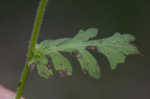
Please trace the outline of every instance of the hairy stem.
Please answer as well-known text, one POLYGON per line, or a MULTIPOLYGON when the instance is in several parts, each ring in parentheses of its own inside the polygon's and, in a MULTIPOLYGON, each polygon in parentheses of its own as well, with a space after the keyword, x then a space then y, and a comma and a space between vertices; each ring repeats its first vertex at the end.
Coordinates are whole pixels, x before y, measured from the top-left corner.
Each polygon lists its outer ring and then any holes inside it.
POLYGON ((35 49, 35 45, 36 45, 39 33, 43 18, 45 10, 47 3, 48 0, 41 0, 37 11, 36 17, 34 22, 34 26, 32 32, 30 43, 26 59, 26 61, 23 73, 22 74, 18 89, 17 88, 16 97, 15 99, 20 99, 20 98, 22 95, 24 88, 24 86, 27 80, 29 73, 29 67, 27 63, 29 59, 30 60, 32 58, 33 54, 33 50, 35 49))

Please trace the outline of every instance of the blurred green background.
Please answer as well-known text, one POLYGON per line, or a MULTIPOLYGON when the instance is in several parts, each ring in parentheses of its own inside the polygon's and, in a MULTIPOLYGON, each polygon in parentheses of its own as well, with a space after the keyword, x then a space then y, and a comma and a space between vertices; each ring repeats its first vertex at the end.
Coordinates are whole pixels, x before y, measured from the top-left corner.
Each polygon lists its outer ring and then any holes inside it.
MULTIPOLYGON (((24 96, 28 99, 150 99, 150 48, 149 44, 150 40, 149 35, 150 37, 150 2, 143 0, 49 0, 48 6, 46 12, 39 39, 39 41, 47 39, 55 39, 65 37, 72 37, 76 34, 79 29, 85 29, 89 27, 94 27, 99 28, 99 38, 111 36, 114 32, 128 33, 133 34, 137 39, 136 43, 141 52, 145 55, 143 56, 129 56, 124 64, 120 64, 117 69, 111 72, 110 69, 109 64, 106 60, 106 58, 101 55, 95 54, 103 70, 101 79, 97 80, 86 76, 81 72, 79 64, 77 63, 75 59, 71 59, 73 66, 73 76, 68 78, 55 77, 51 79, 47 80, 42 79, 38 76, 36 72, 32 72, 29 78, 25 87, 24 96)), ((0 3, 0 84, 1 84, 15 91, 17 87, 17 83, 19 82, 20 76, 24 66, 25 57, 27 50, 34 19, 39 0, 1 0, 0 3)))

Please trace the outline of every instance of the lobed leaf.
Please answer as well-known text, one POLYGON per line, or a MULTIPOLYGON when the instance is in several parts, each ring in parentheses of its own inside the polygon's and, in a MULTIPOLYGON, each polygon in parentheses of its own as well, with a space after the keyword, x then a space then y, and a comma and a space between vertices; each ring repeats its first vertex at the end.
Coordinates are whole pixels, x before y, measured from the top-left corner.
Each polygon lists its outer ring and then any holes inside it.
POLYGON ((97 51, 100 53, 104 54, 104 56, 106 56, 111 66, 112 70, 116 68, 119 63, 124 63, 127 56, 127 55, 134 54, 138 54, 140 53, 138 50, 131 42, 135 41, 135 37, 129 34, 124 34, 116 33, 112 36, 107 38, 95 40, 91 40, 91 38, 95 37, 97 35, 98 31, 98 29, 94 28, 90 28, 86 30, 80 30, 78 34, 73 38, 67 38, 55 40, 46 40, 36 45, 36 49, 33 52, 34 56, 33 57, 29 62, 30 65, 37 62, 38 63, 37 67, 38 73, 41 77, 48 78, 53 75, 53 71, 46 66, 47 63, 48 65, 48 59, 45 57, 47 56, 51 57, 52 62, 55 70, 62 76, 68 76, 72 75, 72 68, 70 63, 68 59, 59 52, 66 52, 75 55, 81 66, 83 72, 87 74, 87 73, 92 77, 97 79, 100 78, 100 68, 98 64, 98 63, 94 57, 88 50, 97 51))

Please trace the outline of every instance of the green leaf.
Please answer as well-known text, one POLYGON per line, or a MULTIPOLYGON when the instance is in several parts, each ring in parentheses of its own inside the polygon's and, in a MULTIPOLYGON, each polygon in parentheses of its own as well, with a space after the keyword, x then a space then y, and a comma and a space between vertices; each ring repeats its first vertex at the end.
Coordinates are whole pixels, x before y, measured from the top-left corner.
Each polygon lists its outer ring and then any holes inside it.
POLYGON ((98 63, 94 57, 89 51, 89 50, 96 51, 103 54, 106 56, 111 66, 112 70, 116 68, 119 63, 121 63, 125 62, 126 57, 131 54, 139 54, 139 52, 137 48, 132 44, 131 44, 134 40, 135 42, 135 37, 129 34, 124 34, 116 33, 112 36, 107 38, 95 40, 91 40, 91 38, 95 37, 97 34, 98 30, 95 28, 90 28, 86 30, 80 30, 78 34, 73 38, 67 38, 55 40, 47 40, 43 41, 39 44, 36 45, 36 49, 33 52, 34 56, 33 57, 29 62, 30 64, 32 63, 39 62, 41 63, 37 65, 39 75, 42 77, 47 78, 51 75, 53 75, 53 74, 52 70, 46 67, 47 62, 45 57, 48 56, 50 57, 53 64, 54 69, 58 72, 59 72, 61 76, 68 76, 72 75, 72 68, 70 63, 68 59, 59 52, 66 52, 71 54, 75 56, 79 62, 81 66, 81 68, 84 73, 88 73, 91 77, 96 78, 100 78, 100 68, 98 64, 98 63), (42 72, 47 72, 44 76, 42 72))

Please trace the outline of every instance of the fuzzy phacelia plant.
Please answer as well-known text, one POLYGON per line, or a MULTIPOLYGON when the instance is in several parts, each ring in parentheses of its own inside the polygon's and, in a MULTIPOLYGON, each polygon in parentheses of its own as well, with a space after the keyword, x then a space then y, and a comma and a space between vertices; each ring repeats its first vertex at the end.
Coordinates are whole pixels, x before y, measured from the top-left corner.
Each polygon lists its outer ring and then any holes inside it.
POLYGON ((125 34, 115 33, 110 37, 102 39, 94 39, 98 33, 98 29, 96 28, 89 28, 85 30, 81 30, 72 38, 66 38, 54 40, 45 40, 38 44, 37 43, 34 51, 33 49, 33 56, 28 62, 28 63, 30 67, 35 66, 37 71, 40 76, 41 77, 47 79, 53 76, 56 72, 60 74, 60 76, 64 76, 63 77, 72 75, 72 67, 70 62, 69 59, 62 54, 64 52, 75 56, 79 62, 83 73, 88 74, 92 77, 96 79, 100 78, 100 72, 101 70, 99 65, 97 61, 93 55, 91 54, 89 50, 93 51, 97 51, 99 53, 103 54, 108 60, 111 66, 112 70, 116 69, 117 65, 120 63, 124 63, 127 56, 127 55, 134 54, 138 54, 140 53, 136 47, 131 42, 135 41, 135 37, 130 34, 125 34))

